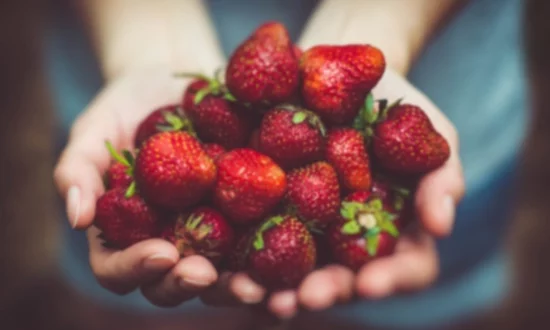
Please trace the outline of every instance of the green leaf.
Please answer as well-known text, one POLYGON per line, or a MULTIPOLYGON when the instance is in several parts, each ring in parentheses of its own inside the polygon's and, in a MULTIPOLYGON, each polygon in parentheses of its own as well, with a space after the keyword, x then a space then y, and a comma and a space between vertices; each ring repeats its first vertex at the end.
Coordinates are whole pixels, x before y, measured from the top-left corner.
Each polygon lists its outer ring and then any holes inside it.
POLYGON ((108 141, 105 142, 106 147, 110 153, 113 158, 118 162, 124 164, 122 165, 130 166, 130 163, 119 153, 115 150, 112 144, 108 141))
POLYGON ((126 160, 128 164, 128 166, 133 168, 135 163, 135 159, 133 155, 130 151, 126 150, 124 150, 123 153, 124 157, 126 160))
POLYGON ((398 99, 386 107, 382 112, 381 118, 384 119, 387 117, 389 111, 393 108, 397 106, 402 102, 403 98, 403 97, 398 99))
POLYGON ((405 201, 403 197, 400 195, 396 195, 394 201, 393 206, 396 211, 400 211, 403 209, 405 201))
POLYGON ((164 113, 163 113, 165 121, 172 127, 174 131, 181 130, 184 126, 182 118, 170 112, 166 112, 164 113))
POLYGON ((357 116, 356 116, 352 124, 352 127, 357 130, 359 131, 363 131, 366 127, 366 124, 364 120, 362 115, 361 114, 357 116))
POLYGON ((202 220, 203 218, 203 214, 202 214, 198 216, 191 215, 187 222, 186 227, 187 228, 191 230, 196 229, 199 224, 202 220))
POLYGON ((196 105, 200 103, 206 96, 212 92, 212 88, 209 84, 209 86, 203 88, 198 91, 195 95, 194 100, 194 104, 196 105))
POLYGON ((205 238, 206 236, 212 232, 212 225, 202 225, 198 228, 198 232, 196 238, 197 240, 201 240, 205 238))
POLYGON ((377 198, 372 200, 369 203, 369 207, 373 209, 374 210, 381 211, 383 208, 383 204, 381 200, 377 198))
POLYGON ((380 224, 380 228, 384 231, 388 233, 392 236, 394 237, 398 237, 399 235, 399 231, 392 221, 384 221, 380 224))
POLYGON ((393 189, 395 192, 403 197, 409 197, 410 195, 410 190, 406 189, 407 188, 397 187, 392 187, 392 191, 393 189))
POLYGON ((360 209, 364 208, 364 205, 360 203, 354 202, 342 202, 340 213, 345 219, 351 220, 355 218, 355 216, 360 209))
POLYGON ((292 118, 292 122, 295 124, 299 124, 303 122, 307 118, 307 114, 305 112, 301 111, 295 113, 292 118))
POLYGON ((263 238, 263 236, 261 232, 257 232, 256 235, 255 239, 253 243, 254 249, 258 251, 259 250, 263 249, 265 244, 263 238))
POLYGON ((369 124, 371 124, 375 123, 378 118, 378 112, 376 108, 375 110, 374 103, 374 98, 372 94, 373 93, 369 93, 365 99, 364 108, 361 109, 364 119, 364 121, 369 124))
POLYGON ((159 124, 157 125, 156 126, 156 130, 160 132, 170 132, 174 131, 174 127, 170 125, 167 125, 159 124))
POLYGON ((180 73, 174 73, 173 77, 174 76, 176 78, 186 78, 197 79, 206 81, 210 81, 212 79, 207 76, 203 74, 197 73, 189 73, 184 72, 180 73))
POLYGON ((373 236, 368 236, 367 241, 367 251, 371 257, 376 255, 379 243, 380 237, 379 235, 375 235, 373 236))
POLYGON ((132 181, 132 182, 126 191, 125 196, 126 198, 130 198, 133 197, 136 191, 136 185, 135 181, 132 181))
POLYGON ((236 97, 229 92, 224 93, 224 96, 223 96, 225 100, 232 102, 236 102, 237 101, 236 97))
POLYGON ((353 235, 358 234, 361 232, 361 228, 357 222, 353 220, 346 223, 345 223, 341 230, 342 233, 348 235, 353 235))
POLYGON ((378 236, 381 232, 383 230, 379 227, 377 226, 367 231, 366 236, 367 238, 370 237, 378 236))

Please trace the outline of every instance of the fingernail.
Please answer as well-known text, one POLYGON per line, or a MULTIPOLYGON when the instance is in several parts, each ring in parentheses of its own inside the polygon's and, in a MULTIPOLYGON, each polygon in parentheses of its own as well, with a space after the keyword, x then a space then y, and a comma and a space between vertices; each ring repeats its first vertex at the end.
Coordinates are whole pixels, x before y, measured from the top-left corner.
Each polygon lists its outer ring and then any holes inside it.
POLYGON ((256 304, 262 301, 263 297, 263 295, 262 294, 258 294, 258 291, 256 287, 251 283, 243 283, 241 289, 241 299, 243 303, 248 304, 256 304))
POLYGON ((169 268, 174 265, 175 262, 172 257, 169 256, 164 254, 155 254, 145 259, 144 263, 144 267, 148 270, 156 271, 160 270, 164 270, 169 268))
POLYGON ((191 289, 199 287, 204 287, 209 286, 212 282, 208 280, 196 278, 183 277, 185 278, 181 278, 180 282, 180 286, 181 286, 185 289, 191 289))
POLYGON ((282 293, 277 297, 277 306, 280 310, 278 314, 281 319, 288 319, 292 318, 295 314, 295 308, 297 300, 296 294, 293 292, 288 292, 282 293))
POLYGON ((81 195, 80 190, 77 186, 73 186, 68 190, 67 197, 67 213, 73 229, 77 227, 80 214, 81 199, 81 195))
POLYGON ((447 221, 448 225, 449 223, 449 228, 447 228, 450 232, 451 228, 450 227, 453 222, 453 221, 455 214, 455 203, 453 198, 449 195, 446 195, 443 200, 442 210, 443 218, 442 216, 443 221, 447 221))

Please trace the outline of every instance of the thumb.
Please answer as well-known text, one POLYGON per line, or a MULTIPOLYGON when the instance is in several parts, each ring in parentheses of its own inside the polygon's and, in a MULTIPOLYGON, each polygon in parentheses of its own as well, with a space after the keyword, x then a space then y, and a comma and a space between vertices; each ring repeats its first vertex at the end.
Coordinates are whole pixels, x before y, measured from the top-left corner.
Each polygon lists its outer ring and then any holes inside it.
POLYGON ((95 205, 98 198, 104 191, 102 175, 109 165, 111 156, 105 146, 105 141, 109 140, 117 147, 119 144, 115 122, 108 113, 103 113, 90 108, 76 121, 71 131, 68 143, 59 160, 54 171, 54 180, 61 195, 65 200, 68 219, 72 227, 78 229, 84 229, 90 226, 95 216, 95 205))

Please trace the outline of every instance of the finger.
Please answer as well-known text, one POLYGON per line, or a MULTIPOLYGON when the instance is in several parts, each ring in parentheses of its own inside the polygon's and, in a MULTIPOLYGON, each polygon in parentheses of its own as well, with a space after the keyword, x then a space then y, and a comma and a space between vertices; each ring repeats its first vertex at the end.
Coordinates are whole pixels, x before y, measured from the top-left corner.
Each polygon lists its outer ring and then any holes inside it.
POLYGON ((397 250, 394 255, 376 260, 364 266, 358 273, 357 278, 356 289, 359 295, 370 298, 383 298, 397 292, 403 292, 407 291, 418 290, 428 286, 436 279, 438 272, 438 262, 437 253, 433 239, 427 233, 421 233, 415 236, 406 236, 402 238, 398 244, 397 250))
POLYGON ((233 306, 238 304, 238 300, 236 298, 231 292, 229 286, 231 277, 234 275, 230 272, 223 272, 219 277, 217 282, 212 286, 206 289, 200 296, 201 299, 204 304, 212 306, 233 306))
POLYGON ((163 275, 174 266, 175 266, 179 258, 179 253, 173 245, 166 241, 159 239, 153 239, 144 241, 136 244, 124 250, 110 250, 102 246, 102 241, 97 237, 100 231, 93 227, 88 230, 88 235, 90 250, 90 265, 98 281, 102 286, 111 291, 120 294, 126 294, 132 291, 142 284, 152 281, 163 275))
POLYGON ((457 154, 453 153, 447 163, 442 167, 426 175, 419 184, 415 198, 415 203, 418 216, 425 229, 434 235, 441 237, 448 235, 452 230, 454 222, 456 206, 463 197, 465 190, 465 186, 462 168, 457 154))
POLYGON ((66 201, 67 214, 72 228, 85 229, 91 225, 95 212, 95 205, 97 198, 104 192, 102 174, 110 164, 110 156, 105 147, 105 141, 110 140, 116 147, 119 143, 117 138, 118 132, 111 115, 105 114, 101 111, 96 111, 91 108, 78 119, 73 127, 68 143, 57 164, 54 173, 54 179, 60 194, 66 201))
POLYGON ((299 304, 310 310, 322 310, 330 307, 334 304, 339 301, 343 302, 351 298, 353 290, 353 273, 348 269, 344 267, 335 265, 331 265, 322 269, 315 271, 306 278, 298 290, 298 298, 299 304))
POLYGON ((241 302, 247 304, 256 304, 261 302, 264 298, 266 291, 263 287, 251 279, 247 274, 243 273, 237 273, 230 279, 229 288, 235 297, 241 302))
POLYGON ((291 318, 296 314, 297 310, 297 293, 293 290, 286 290, 284 291, 276 292, 270 297, 267 306, 269 310, 279 318, 283 319, 287 319, 291 318))
POLYGON ((205 258, 198 255, 183 258, 166 276, 161 279, 152 283, 146 284, 141 288, 143 295, 154 304, 163 307, 171 307, 176 306, 187 300, 194 298, 200 292, 215 283, 217 279, 217 274, 216 270, 210 262, 205 258))

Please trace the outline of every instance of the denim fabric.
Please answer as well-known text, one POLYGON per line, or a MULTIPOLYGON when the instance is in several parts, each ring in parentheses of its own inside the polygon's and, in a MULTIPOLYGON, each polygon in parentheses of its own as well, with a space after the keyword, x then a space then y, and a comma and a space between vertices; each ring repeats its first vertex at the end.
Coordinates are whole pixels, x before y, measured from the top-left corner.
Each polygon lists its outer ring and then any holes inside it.
MULTIPOLYGON (((425 327, 450 321, 492 306, 507 292, 509 275, 508 258, 501 250, 500 244, 506 229, 508 216, 513 200, 516 155, 522 145, 529 117, 525 98, 521 38, 521 0, 474 0, 435 37, 414 66, 409 76, 410 80, 436 103, 456 125, 461 139, 461 157, 464 165, 467 187, 467 195, 457 211, 456 229, 450 238, 438 242, 442 271, 440 281, 431 289, 414 295, 392 298, 378 302, 359 302, 326 312, 335 317, 344 317, 349 320, 406 328, 425 327)), ((81 33, 68 16, 61 13, 63 19, 51 30, 47 61, 60 119, 59 144, 64 143, 67 131, 72 121, 91 99, 101 84, 97 68, 81 33)), ((268 19, 278 19, 288 26, 295 39, 316 2, 312 0, 282 0, 250 1, 209 0, 209 5, 225 51, 229 53, 255 26, 268 19)), ((165 310, 153 307, 137 293, 122 297, 110 294, 97 284, 89 269, 87 257, 87 245, 83 234, 73 232, 67 227, 61 265, 68 280, 78 289, 103 303, 120 307, 160 313, 191 311, 202 306, 198 301, 174 310, 165 310)))

